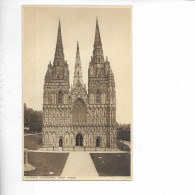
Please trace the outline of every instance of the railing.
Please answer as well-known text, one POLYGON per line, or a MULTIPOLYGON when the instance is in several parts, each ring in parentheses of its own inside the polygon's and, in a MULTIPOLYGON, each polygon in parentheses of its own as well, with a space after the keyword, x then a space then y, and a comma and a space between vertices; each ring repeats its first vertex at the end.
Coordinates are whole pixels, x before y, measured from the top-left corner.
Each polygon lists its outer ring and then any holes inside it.
POLYGON ((60 147, 50 146, 48 147, 43 147, 43 150, 50 151, 115 151, 120 149, 121 151, 121 148, 120 147, 116 148, 106 147, 92 147, 80 146, 64 147, 60 147))

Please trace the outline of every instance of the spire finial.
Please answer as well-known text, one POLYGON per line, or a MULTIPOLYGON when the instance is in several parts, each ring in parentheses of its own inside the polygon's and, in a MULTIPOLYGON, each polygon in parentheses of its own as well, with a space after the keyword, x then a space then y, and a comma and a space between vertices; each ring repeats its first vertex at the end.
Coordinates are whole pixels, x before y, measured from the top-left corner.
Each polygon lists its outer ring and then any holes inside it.
POLYGON ((58 29, 61 29, 60 17, 59 19, 59 25, 58 29))
POLYGON ((79 50, 79 44, 77 40, 77 50, 79 50))
POLYGON ((54 59, 53 65, 55 66, 60 65, 62 66, 65 65, 64 56, 63 49, 62 38, 61 29, 60 18, 59 20, 58 31, 57 38, 56 49, 54 59))
POLYGON ((98 20, 96 17, 96 24, 95 37, 94 44, 93 57, 93 61, 96 63, 103 63, 104 61, 103 51, 102 46, 101 40, 99 27, 98 20))

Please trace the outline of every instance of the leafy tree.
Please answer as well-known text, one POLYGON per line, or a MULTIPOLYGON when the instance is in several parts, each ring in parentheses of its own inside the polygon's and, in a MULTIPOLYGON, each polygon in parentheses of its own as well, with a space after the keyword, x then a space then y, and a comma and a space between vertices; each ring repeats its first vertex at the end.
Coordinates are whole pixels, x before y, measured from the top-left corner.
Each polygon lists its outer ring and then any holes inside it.
POLYGON ((35 111, 31 108, 27 108, 27 106, 28 105, 24 104, 24 127, 29 127, 30 132, 41 132, 42 130, 42 111, 35 111))

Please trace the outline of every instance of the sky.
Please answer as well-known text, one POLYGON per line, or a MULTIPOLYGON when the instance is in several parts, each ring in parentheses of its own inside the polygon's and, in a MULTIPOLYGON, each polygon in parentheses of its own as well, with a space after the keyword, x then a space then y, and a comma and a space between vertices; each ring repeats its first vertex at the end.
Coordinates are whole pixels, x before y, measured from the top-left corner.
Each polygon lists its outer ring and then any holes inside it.
POLYGON ((95 35, 96 16, 98 19, 99 26, 103 49, 104 57, 108 56, 108 58, 114 74, 116 87, 116 119, 118 123, 131 123, 132 119, 132 44, 131 13, 132 11, 130 7, 114 6, 105 7, 97 6, 77 6, 73 7, 69 6, 23 6, 23 33, 22 37, 23 59, 23 102, 27 104, 27 107, 32 108, 35 110, 42 110, 44 79, 50 59, 53 64, 57 37, 58 25, 60 18, 63 45, 65 58, 69 66, 70 80, 69 79, 71 85, 73 82, 73 76, 76 57, 76 47, 77 41, 79 42, 80 54, 83 77, 83 81, 88 87, 88 70, 89 64, 92 54, 95 35))

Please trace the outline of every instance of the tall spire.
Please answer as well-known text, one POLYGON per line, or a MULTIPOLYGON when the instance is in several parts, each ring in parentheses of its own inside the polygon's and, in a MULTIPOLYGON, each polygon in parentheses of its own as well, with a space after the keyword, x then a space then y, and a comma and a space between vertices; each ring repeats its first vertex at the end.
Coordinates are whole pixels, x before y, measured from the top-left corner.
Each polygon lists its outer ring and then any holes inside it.
POLYGON ((73 87, 77 86, 80 82, 81 85, 83 85, 83 80, 82 73, 81 62, 80 58, 79 45, 77 40, 77 45, 76 58, 75 67, 74 74, 73 87))
POLYGON ((102 46, 100 33, 99 28, 98 20, 96 17, 96 25, 95 38, 94 43, 93 58, 93 62, 97 64, 101 64, 104 63, 104 59, 102 46))
POLYGON ((56 66, 61 65, 59 66, 64 66, 65 64, 64 57, 63 46, 62 42, 61 27, 60 21, 59 19, 58 33, 57 38, 56 49, 54 59, 53 65, 56 66))
MULTIPOLYGON (((96 17, 96 27, 95 38, 95 42, 100 42, 101 44, 101 39, 99 29, 98 19, 96 17)), ((94 44, 95 44, 95 43, 94 42, 94 44)))

